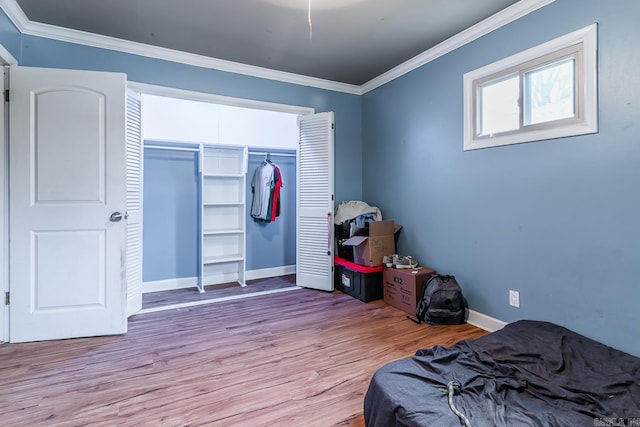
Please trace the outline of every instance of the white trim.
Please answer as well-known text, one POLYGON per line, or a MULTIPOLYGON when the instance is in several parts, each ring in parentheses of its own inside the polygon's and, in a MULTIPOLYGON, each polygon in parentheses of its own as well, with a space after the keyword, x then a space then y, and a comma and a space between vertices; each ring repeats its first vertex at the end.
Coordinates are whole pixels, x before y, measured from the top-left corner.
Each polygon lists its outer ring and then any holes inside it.
POLYGON ((522 0, 448 39, 436 46, 397 66, 360 86, 342 83, 233 62, 124 40, 30 21, 15 0, 0 0, 0 6, 19 31, 24 34, 117 51, 158 59, 278 81, 357 95, 362 95, 436 59, 460 47, 551 3, 556 0, 522 0))
MULTIPOLYGON (((198 277, 191 277, 189 278, 181 278, 161 280, 155 281, 143 282, 142 287, 142 293, 154 292, 188 288, 197 287, 198 277)), ((292 274, 296 274, 296 264, 292 265, 246 271, 245 276, 245 280, 251 280, 275 277, 292 274)), ((228 282, 236 281, 238 275, 234 273, 228 282)), ((215 277, 215 279, 223 279, 225 278, 215 277)), ((219 282, 223 283, 227 282, 219 282)))
POLYGON ((14 24, 23 34, 83 45, 98 48, 112 50, 146 57, 239 74, 294 84, 360 95, 361 91, 359 86, 291 73, 204 56, 161 47, 144 44, 107 36, 30 21, 26 16, 15 0, 0 0, 0 6, 14 24))
POLYGON ((165 150, 169 151, 173 151, 194 152, 199 153, 201 149, 186 146, 188 143, 181 141, 160 141, 154 138, 153 141, 164 142, 170 142, 173 144, 182 144, 186 147, 155 145, 151 144, 143 144, 143 148, 147 149, 165 150))
POLYGON ((381 86, 397 78, 469 43, 536 10, 541 8, 555 1, 556 0, 522 0, 457 34, 428 50, 414 57, 362 85, 361 88, 363 94, 381 86))
POLYGON ((494 332, 502 328, 509 323, 503 321, 473 310, 468 310, 468 316, 467 323, 485 330, 489 332, 494 332))
POLYGON ((6 65, 13 66, 18 65, 18 62, 16 58, 1 44, 0 45, 0 62, 1 62, 5 63, 2 65, 6 65))
POLYGON ((597 75, 597 23, 585 27, 505 58, 464 74, 463 79, 464 123, 464 137, 463 150, 470 150, 535 141, 594 133, 598 132, 597 75), (581 112, 579 117, 567 124, 559 124, 535 130, 529 130, 522 128, 517 132, 502 135, 498 134, 494 137, 488 138, 476 138, 474 131, 474 123, 476 119, 474 111, 474 98, 475 82, 488 76, 517 67, 525 63, 581 43, 583 44, 582 63, 577 65, 582 71, 578 77, 580 83, 576 94, 581 112))
POLYGON ((276 277, 285 275, 296 274, 296 264, 293 265, 283 266, 270 268, 258 269, 245 272, 245 280, 251 280, 267 278, 276 277))
POLYGON ((30 22, 19 5, 17 3, 15 0, 0 0, 0 6, 4 11, 5 13, 20 32, 24 34, 24 29, 28 26, 30 22))
MULTIPOLYGON (((7 105, 2 98, 0 102, 0 163, 2 166, 2 172, 0 172, 0 200, 2 200, 2 206, 0 210, 0 289, 2 297, 0 301, 0 342, 5 342, 9 341, 9 308, 5 305, 4 297, 5 293, 10 291, 8 270, 9 266, 9 220, 8 180, 9 176, 8 137, 8 115, 6 109, 7 105)), ((0 89, 5 90, 8 86, 8 72, 7 67, 2 66, 0 72, 0 89)), ((0 63, 3 58, 0 52, 0 63)))
POLYGON ((202 92, 174 88, 131 81, 128 81, 128 87, 133 90, 148 95, 152 95, 176 98, 180 99, 239 107, 257 109, 271 111, 305 115, 315 113, 315 109, 311 107, 300 106, 262 101, 218 95, 202 92))
MULTIPOLYGON (((1 298, 0 303, 0 342, 9 342, 9 333, 10 311, 4 303, 5 293, 10 291, 9 274, 9 207, 8 190, 9 186, 8 127, 8 110, 7 105, 2 98, 0 104, 0 165, 2 165, 2 172, 0 172, 0 199, 2 203, 0 210, 0 291, 1 298)), ((11 66, 19 64, 16 59, 1 43, 0 46, 0 90, 9 89, 7 68, 5 65, 11 66)))
POLYGON ((289 287, 270 290, 247 293, 239 295, 235 295, 224 297, 210 299, 177 304, 145 309, 141 310, 135 315, 169 310, 186 308, 191 307, 215 303, 249 298, 252 297, 261 296, 302 289, 301 287, 295 286, 289 287))
POLYGON ((246 286, 246 282, 242 282, 241 274, 238 272, 232 272, 230 273, 223 273, 215 274, 203 275, 200 283, 206 283, 205 287, 210 285, 223 284, 233 282, 238 282, 240 286, 246 286))
POLYGON ((197 287, 198 277, 192 277, 190 278, 179 278, 145 282, 142 283, 142 294, 146 293, 163 291, 189 288, 193 287, 197 287))

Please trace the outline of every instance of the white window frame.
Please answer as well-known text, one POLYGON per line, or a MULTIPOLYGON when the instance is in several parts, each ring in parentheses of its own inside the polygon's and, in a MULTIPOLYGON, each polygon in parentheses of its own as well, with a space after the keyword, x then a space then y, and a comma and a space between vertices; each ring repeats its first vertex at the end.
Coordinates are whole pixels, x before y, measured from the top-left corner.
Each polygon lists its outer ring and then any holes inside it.
POLYGON ((496 62, 464 74, 463 79, 464 101, 464 151, 469 150, 594 133, 598 133, 597 68, 597 23, 586 27, 496 62), (574 93, 575 115, 568 119, 563 119, 530 125, 523 125, 522 103, 520 98, 520 129, 491 135, 479 135, 477 131, 480 114, 478 110, 478 91, 483 83, 494 81, 507 76, 526 72, 545 63, 570 56, 575 57, 575 89, 574 93))

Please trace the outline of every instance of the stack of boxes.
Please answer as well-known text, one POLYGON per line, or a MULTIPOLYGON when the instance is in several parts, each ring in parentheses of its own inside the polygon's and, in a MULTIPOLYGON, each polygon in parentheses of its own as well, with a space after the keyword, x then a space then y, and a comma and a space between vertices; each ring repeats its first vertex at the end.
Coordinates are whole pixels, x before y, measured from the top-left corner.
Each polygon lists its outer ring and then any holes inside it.
POLYGON ((393 220, 367 222, 365 228, 356 228, 352 236, 348 237, 348 224, 336 226, 337 250, 338 255, 334 258, 335 270, 335 287, 340 290, 365 302, 383 299, 383 282, 382 275, 383 271, 382 258, 386 255, 396 253, 396 244, 401 226, 395 224, 393 220))
POLYGON ((335 269, 335 288, 360 300, 366 302, 382 299, 388 304, 415 316, 417 303, 422 294, 423 287, 429 276, 437 272, 432 269, 423 266, 415 269, 397 269, 383 266, 382 262, 383 256, 397 253, 397 240, 402 226, 395 224, 393 220, 367 222, 365 228, 356 228, 353 232, 353 224, 348 222, 336 226, 337 254, 334 259, 335 269))

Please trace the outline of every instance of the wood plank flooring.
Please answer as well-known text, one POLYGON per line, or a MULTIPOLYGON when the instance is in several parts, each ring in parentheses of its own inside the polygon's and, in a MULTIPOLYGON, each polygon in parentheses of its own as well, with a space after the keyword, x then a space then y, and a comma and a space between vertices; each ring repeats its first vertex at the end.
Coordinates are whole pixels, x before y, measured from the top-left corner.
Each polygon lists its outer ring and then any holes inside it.
POLYGON ((470 325, 448 326, 417 325, 405 319, 405 313, 381 302, 365 304, 345 294, 303 289, 189 308, 138 315, 131 318, 127 335, 0 345, 0 424, 6 426, 347 426, 362 425, 363 398, 373 372, 386 362, 412 355, 416 349, 440 344, 447 346, 461 339, 481 336, 487 333, 470 325))
POLYGON ((246 295, 251 293, 268 291, 296 286, 296 274, 291 274, 272 278, 249 280, 244 287, 240 286, 237 282, 206 286, 204 293, 200 293, 196 287, 173 290, 147 293, 143 294, 143 309, 149 309, 176 304, 205 301, 209 299, 229 297, 233 296, 246 295))

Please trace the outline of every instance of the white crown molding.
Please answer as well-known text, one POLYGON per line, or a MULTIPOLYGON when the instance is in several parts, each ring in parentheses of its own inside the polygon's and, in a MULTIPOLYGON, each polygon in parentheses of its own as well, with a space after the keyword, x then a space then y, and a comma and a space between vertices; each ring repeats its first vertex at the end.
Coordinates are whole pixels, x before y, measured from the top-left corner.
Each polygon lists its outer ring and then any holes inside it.
POLYGON ((364 84, 360 87, 363 94, 379 87, 454 50, 467 44, 530 13, 555 1, 556 0, 522 0, 495 14, 473 26, 457 34, 428 50, 412 58, 364 84))
POLYGON ((323 79, 233 62, 140 43, 128 41, 112 37, 106 36, 29 21, 24 13, 15 0, 0 0, 0 6, 21 33, 28 35, 51 39, 132 54, 157 59, 165 60, 189 65, 245 75, 288 83, 347 93, 361 95, 361 90, 359 86, 331 81, 323 79))
POLYGON ((41 37, 99 48, 106 49, 201 67, 294 84, 358 95, 364 94, 454 50, 472 41, 555 1, 556 0, 522 0, 448 39, 441 43, 360 86, 337 82, 218 59, 145 44, 127 41, 121 39, 29 21, 25 14, 15 0, 0 0, 0 7, 22 34, 41 37))
POLYGON ((23 33, 24 28, 29 24, 29 20, 15 0, 0 0, 0 6, 19 31, 23 33))

